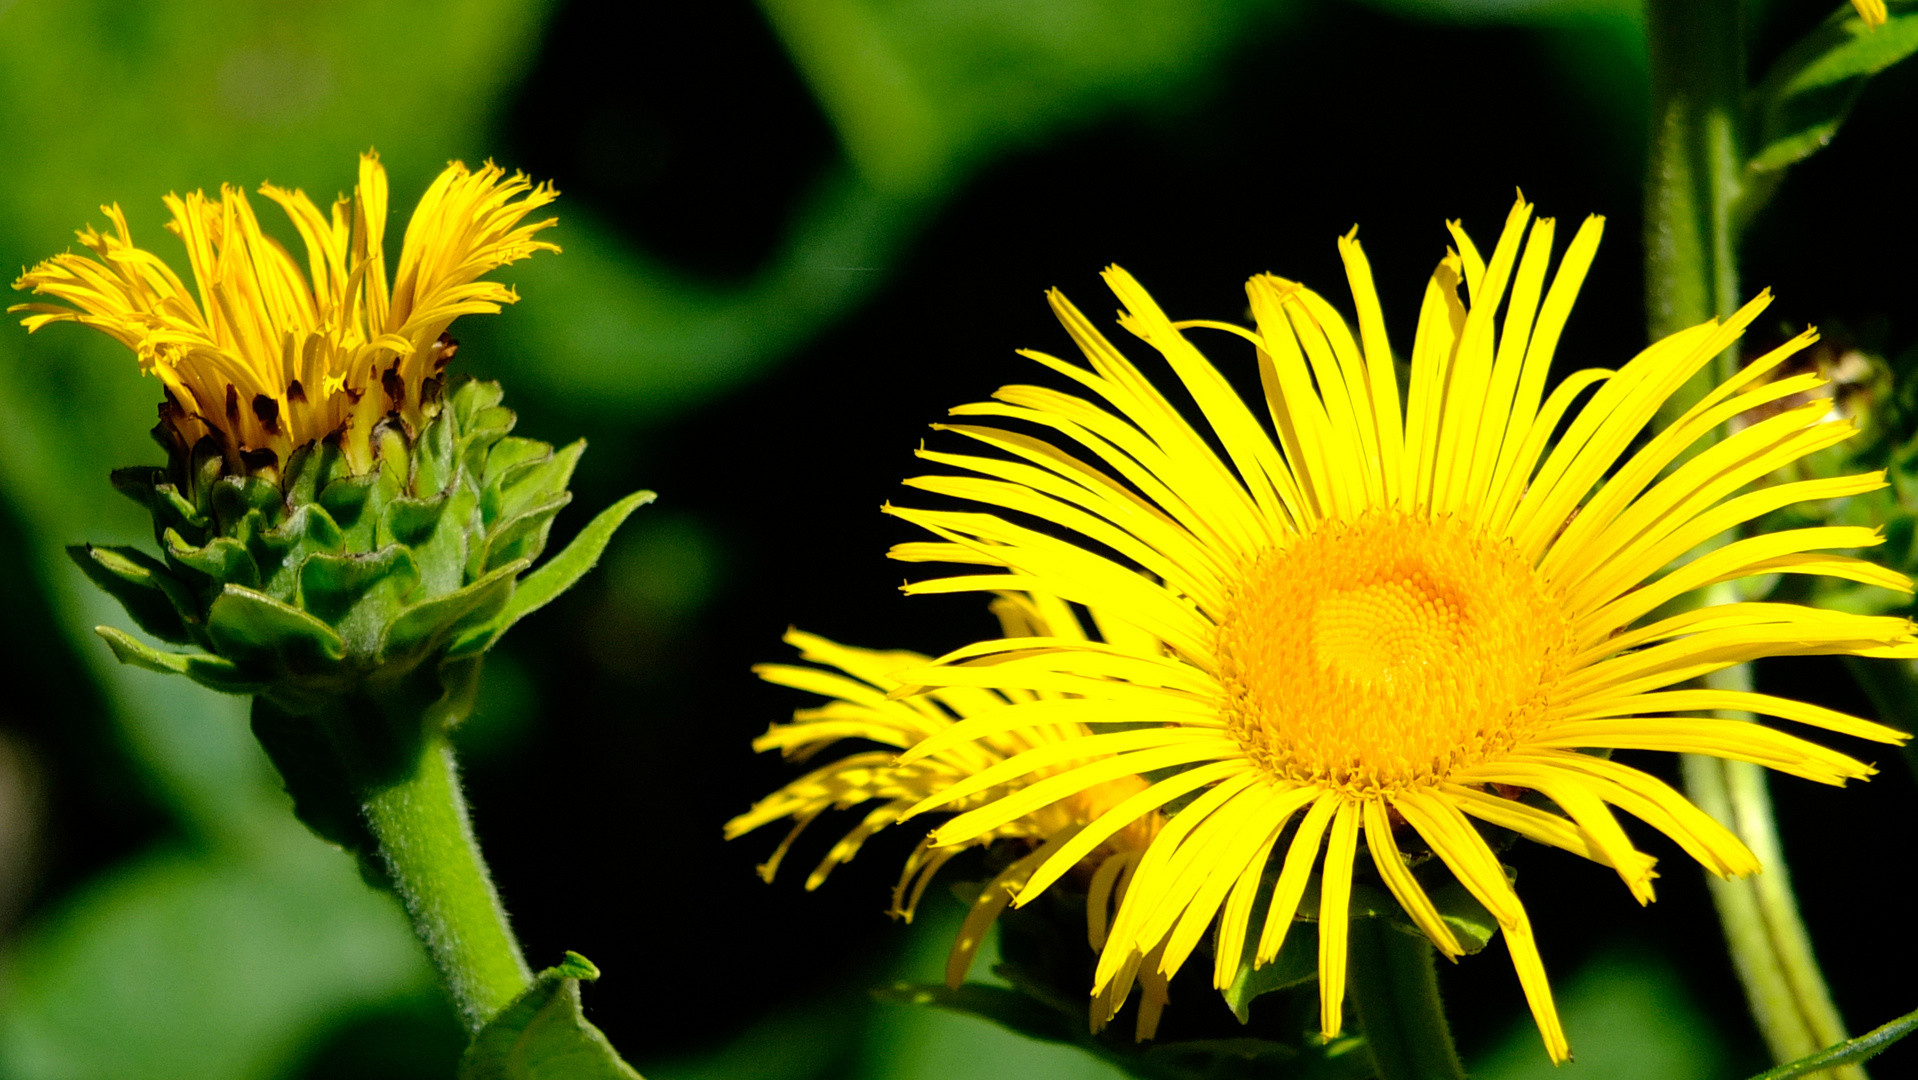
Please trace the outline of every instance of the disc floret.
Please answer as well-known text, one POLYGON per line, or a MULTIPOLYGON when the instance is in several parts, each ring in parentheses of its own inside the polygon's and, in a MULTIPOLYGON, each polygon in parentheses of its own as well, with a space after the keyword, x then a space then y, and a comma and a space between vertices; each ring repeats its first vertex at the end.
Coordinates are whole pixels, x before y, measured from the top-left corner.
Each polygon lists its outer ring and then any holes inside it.
POLYGON ((1570 658, 1571 628, 1560 603, 1513 547, 1456 518, 1374 511, 1349 522, 1335 522, 1250 560, 1216 632, 1224 719, 1251 759, 1275 778, 1371 793, 1439 783, 1456 771, 1510 750, 1544 721, 1551 688, 1570 658))

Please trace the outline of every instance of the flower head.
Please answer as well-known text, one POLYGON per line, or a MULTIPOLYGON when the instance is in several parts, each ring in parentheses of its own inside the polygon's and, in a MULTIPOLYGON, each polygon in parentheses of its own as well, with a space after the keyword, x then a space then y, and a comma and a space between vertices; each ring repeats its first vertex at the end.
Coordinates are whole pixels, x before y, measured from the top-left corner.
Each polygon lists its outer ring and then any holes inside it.
POLYGON ((1269 274, 1248 283, 1254 327, 1170 320, 1128 273, 1109 269, 1123 327, 1157 351, 1178 378, 1178 400, 1161 390, 1056 291, 1050 302, 1091 368, 1026 353, 1086 392, 1010 386, 942 427, 998 453, 920 452, 923 458, 973 475, 923 475, 909 485, 984 507, 978 511, 887 508, 939 537, 894 550, 898 559, 968 564, 966 574, 907 585, 909 593, 1028 588, 1099 608, 1103 640, 1011 638, 976 643, 895 678, 939 692, 994 690, 1010 705, 954 724, 903 753, 902 767, 980 740, 1039 730, 1052 716, 1017 696, 1041 691, 1065 697, 1083 730, 927 795, 913 810, 964 809, 932 834, 936 849, 969 843, 1008 820, 1122 767, 1156 779, 1091 822, 1033 870, 1014 902, 1026 904, 1135 817, 1182 801, 1142 855, 1097 967, 1095 994, 1142 961, 1170 978, 1216 925, 1214 984, 1231 985, 1267 881, 1271 882, 1253 962, 1275 958, 1317 868, 1322 1030, 1341 1031, 1348 901, 1360 849, 1407 914, 1448 958, 1463 951, 1406 858, 1430 852, 1496 917, 1550 1056, 1569 1054, 1525 910, 1474 818, 1612 867, 1640 903, 1653 899, 1654 862, 1621 829, 1613 808, 1641 818, 1718 876, 1754 873, 1759 862, 1734 835, 1655 776, 1588 750, 1680 751, 1744 760, 1833 785, 1874 772, 1860 761, 1765 725, 1700 714, 1733 709, 1890 744, 1907 736, 1878 724, 1769 694, 1686 688, 1696 677, 1752 659, 1783 654, 1918 655, 1911 622, 1751 600, 1666 614, 1668 602, 1716 584, 1775 574, 1827 575, 1909 592, 1907 578, 1837 551, 1881 543, 1877 529, 1818 526, 1724 541, 1725 535, 1779 507, 1881 488, 1883 473, 1757 486, 1785 464, 1843 440, 1855 430, 1817 401, 1707 440, 1735 416, 1818 385, 1820 376, 1765 377, 1815 336, 1808 332, 1749 365, 1629 454, 1660 405, 1737 338, 1770 299, 1662 340, 1616 370, 1579 371, 1546 394, 1547 371, 1603 228, 1588 218, 1548 276, 1556 227, 1520 199, 1488 259, 1460 228, 1424 292, 1403 395, 1368 263, 1354 233, 1338 241, 1357 312, 1357 334, 1321 295, 1269 274), (1224 331, 1254 346, 1263 417, 1187 339, 1193 329, 1224 331), (1054 773, 1019 796, 1015 785, 1037 768, 1054 773))
POLYGON ((511 289, 480 275, 556 245, 533 239, 555 219, 520 224, 525 215, 553 201, 555 191, 488 163, 475 173, 455 161, 430 185, 409 222, 391 285, 384 252, 388 180, 376 154, 363 154, 353 198, 340 197, 324 215, 304 193, 263 184, 260 193, 280 205, 305 244, 305 267, 263 231, 243 190, 224 185, 217 201, 200 192, 165 197, 173 219, 166 225, 186 246, 193 290, 155 254, 135 246, 119 205, 102 207, 114 231, 80 230, 79 242, 93 254, 67 253, 48 259, 21 276, 13 286, 63 302, 15 305, 30 332, 62 320, 92 326, 126 345, 165 388, 161 431, 176 451, 188 451, 205 436, 216 439, 230 472, 257 471, 283 465, 293 449, 337 434, 356 471, 370 467, 375 424, 391 415, 416 433, 437 409, 443 373, 457 346, 444 333, 458 315, 494 311, 518 298, 511 289))
MULTIPOLYGON (((799 834, 825 811, 880 803, 829 849, 804 882, 808 891, 821 885, 835 867, 852 859, 868 837, 900 820, 915 805, 1029 751, 1041 752, 1089 732, 1071 718, 1077 706, 1043 690, 1000 693, 966 686, 918 694, 895 678, 897 671, 923 668, 931 659, 915 652, 859 650, 794 630, 785 637, 813 666, 764 664, 754 669, 769 682, 825 696, 827 704, 798 711, 790 723, 776 725, 753 743, 756 750, 778 749, 790 759, 804 761, 848 739, 882 747, 848 754, 793 781, 726 824, 728 840, 785 818, 794 823, 759 873, 769 883, 799 834), (958 719, 994 716, 1015 701, 1052 714, 1055 720, 1038 729, 985 736, 901 763, 897 753, 949 730, 958 719)), ((1137 773, 1112 767, 1110 754, 1063 762, 1029 772, 1011 784, 995 786, 951 801, 947 809, 965 809, 1008 798, 999 807, 1030 803, 1030 813, 1013 813, 962 843, 935 848, 924 840, 909 854, 893 893, 892 914, 910 921, 932 878, 954 857, 967 849, 1003 843, 1022 846, 1016 858, 983 887, 973 901, 948 957, 946 980, 955 989, 963 982, 988 931, 1035 868, 1050 859, 1089 824, 1149 787, 1137 773), (1101 769, 1105 779, 1076 785, 1066 798, 1048 798, 1046 778, 1077 766, 1101 769)), ((1094 950, 1104 944, 1113 904, 1124 896, 1133 870, 1161 820, 1158 813, 1133 814, 1127 824, 1084 850, 1074 864, 1088 891, 1088 937, 1094 950)), ((992 604, 1007 637, 1086 640, 1078 619, 1067 605, 1048 597, 1006 592, 992 604)), ((1122 1006, 1136 978, 1145 987, 1137 1024, 1138 1039, 1151 1038, 1166 1000, 1166 981, 1151 968, 1122 974, 1092 1005, 1091 1026, 1097 1032, 1122 1006)))
POLYGON ((1888 11, 1885 0, 1852 0, 1852 5, 1868 29, 1875 30, 1886 23, 1888 19, 1888 11))

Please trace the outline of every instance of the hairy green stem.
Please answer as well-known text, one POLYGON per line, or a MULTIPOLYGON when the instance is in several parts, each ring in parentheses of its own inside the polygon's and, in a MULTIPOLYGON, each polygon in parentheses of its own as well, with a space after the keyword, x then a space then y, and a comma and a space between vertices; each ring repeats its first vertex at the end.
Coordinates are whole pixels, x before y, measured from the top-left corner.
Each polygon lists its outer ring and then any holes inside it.
POLYGON ((1454 1046, 1439 994, 1434 962, 1435 950, 1427 939, 1398 931, 1382 918, 1354 919, 1349 928, 1349 990, 1379 1080, 1463 1080, 1465 1072, 1454 1046))
MULTIPOLYGON (((1738 133, 1745 82, 1742 4, 1737 0, 1647 0, 1646 13, 1651 60, 1653 116, 1646 191, 1647 325, 1654 340, 1715 317, 1727 317, 1740 305, 1735 209, 1744 184, 1738 133)), ((1776 1061, 1793 1061, 1843 1039, 1844 1029, 1819 970, 1790 886, 1763 770, 1747 763, 1686 755, 1682 764, 1688 793, 1696 803, 1735 832, 1761 860, 1765 872, 1747 880, 1711 881, 1713 900, 1752 1013, 1776 1061)), ((1658 414, 1663 429, 1738 368, 1735 345, 1692 379, 1658 414)), ((1725 689, 1750 689, 1751 671, 1742 664, 1709 677, 1708 684, 1725 689)), ((1700 599, 1705 604, 1737 599, 1727 585, 1700 599)), ((1848 1080, 1863 1080, 1863 1071, 1853 1064, 1833 1073, 1848 1080)))
POLYGON ((441 973, 468 1029, 475 1032, 532 985, 531 974, 478 848, 460 789, 452 748, 442 739, 427 745, 412 776, 376 789, 362 798, 362 813, 378 845, 379 856, 421 939, 441 973))
MULTIPOLYGON (((1742 879, 1707 879, 1747 1003, 1775 1061, 1795 1061, 1846 1038, 1844 1023, 1829 994, 1795 898, 1776 825, 1765 770, 1753 764, 1685 754, 1682 766, 1688 794, 1697 805, 1732 830, 1751 850, 1764 869, 1758 874, 1742 879)), ((1749 666, 1741 665, 1708 675, 1705 682, 1714 689, 1745 691, 1752 688, 1749 666)), ((1866 1080, 1862 1067, 1851 1063, 1822 1074, 1838 1080, 1866 1080)), ((1716 603, 1732 600, 1727 587, 1719 587, 1708 598, 1716 603)), ((1720 712, 1721 717, 1750 721, 1749 714, 1720 712)))
MULTIPOLYGON (((1648 326, 1653 340, 1736 310, 1739 298, 1734 210, 1743 183, 1737 134, 1743 89, 1742 12, 1738 0, 1647 0, 1646 13, 1651 65, 1653 110, 1646 191, 1646 285, 1648 326)), ((1666 426, 1730 371, 1701 371, 1659 414, 1660 427, 1666 426)), ((1735 362, 1735 355, 1723 359, 1720 369, 1735 362)))

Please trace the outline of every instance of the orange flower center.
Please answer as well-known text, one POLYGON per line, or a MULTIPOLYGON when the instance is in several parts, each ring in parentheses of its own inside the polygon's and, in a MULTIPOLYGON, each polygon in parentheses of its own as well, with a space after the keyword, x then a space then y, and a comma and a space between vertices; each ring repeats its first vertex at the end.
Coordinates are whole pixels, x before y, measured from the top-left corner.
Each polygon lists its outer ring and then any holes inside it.
POLYGON ((1432 519, 1374 510, 1353 522, 1330 524, 1250 563, 1217 630, 1227 727, 1251 759, 1275 777, 1371 792, 1435 783, 1456 770, 1510 749, 1543 721, 1549 689, 1563 673, 1571 650, 1570 624, 1560 605, 1511 545, 1449 517, 1432 519))

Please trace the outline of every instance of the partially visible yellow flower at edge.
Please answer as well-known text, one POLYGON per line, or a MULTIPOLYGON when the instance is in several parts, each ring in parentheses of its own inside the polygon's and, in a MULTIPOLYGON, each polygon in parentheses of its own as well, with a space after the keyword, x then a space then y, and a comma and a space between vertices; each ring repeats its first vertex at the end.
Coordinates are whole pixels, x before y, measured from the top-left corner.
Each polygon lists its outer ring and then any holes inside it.
POLYGON ((355 473, 371 467, 374 425, 392 415, 416 433, 436 408, 444 367, 457 347, 444 333, 459 314, 492 313, 518 298, 512 289, 480 275, 556 245, 533 238, 557 219, 519 224, 528 213, 553 201, 557 192, 488 162, 476 172, 451 162, 423 195, 408 225, 391 286, 384 251, 389 185, 376 153, 362 154, 353 198, 340 196, 326 215, 302 192, 264 184, 258 191, 284 209, 305 245, 305 269, 280 243, 264 233, 243 190, 225 184, 217 201, 200 192, 164 197, 172 216, 166 227, 185 243, 194 288, 190 289, 159 256, 136 246, 119 205, 102 206, 114 231, 80 230, 77 238, 93 255, 65 252, 22 274, 13 287, 63 302, 14 305, 30 332, 63 320, 94 327, 126 345, 166 389, 161 419, 181 452, 212 435, 232 472, 270 470, 298 447, 338 434, 355 473))
POLYGON ((1888 21, 1888 12, 1885 0, 1852 0, 1852 5, 1867 27, 1874 30, 1888 21))
MULTIPOLYGON (((794 780, 725 825, 728 840, 786 818, 795 823, 759 872, 769 883, 799 834, 825 811, 881 802, 831 847, 805 881, 806 890, 818 888, 835 867, 852 859, 868 837, 899 821, 912 807, 960 782, 985 782, 989 790, 955 802, 951 809, 967 809, 1003 798, 1004 820, 961 844, 935 848, 923 839, 907 858, 893 894, 892 913, 909 921, 937 871, 964 850, 1001 843, 1024 845, 1027 850, 980 889, 947 956, 946 981, 954 989, 964 981, 990 928, 1034 871, 1099 817, 1149 786, 1135 771, 1107 767, 1108 778, 1060 800, 1047 789, 1046 776, 1077 766, 1099 767, 1100 754, 991 788, 993 769, 1019 754, 1091 732, 1071 718, 1079 705, 1047 691, 996 691, 959 686, 918 694, 893 676, 932 661, 919 653, 852 648, 794 630, 785 636, 813 666, 770 664, 754 668, 766 681, 825 696, 825 705, 797 711, 791 723, 777 724, 753 743, 756 751, 778 749, 790 760, 803 761, 844 740, 866 741, 884 748, 851 753, 794 780), (960 744, 902 765, 897 753, 950 729, 956 721, 999 714, 1015 701, 1055 716, 1045 727, 960 744)), ((1092 950, 1104 947, 1114 905, 1122 903, 1138 860, 1162 821, 1156 812, 1135 818, 1074 862, 1087 891, 1087 935, 1092 950)), ((1008 638, 1087 640, 1072 609, 1054 598, 1006 592, 991 604, 1008 638)), ((1153 965, 1133 965, 1091 1002, 1091 1028, 1100 1031, 1123 1005, 1135 981, 1143 987, 1135 1037, 1152 1039, 1167 998, 1167 984, 1153 965)))

